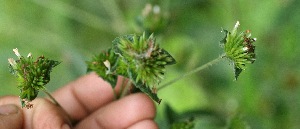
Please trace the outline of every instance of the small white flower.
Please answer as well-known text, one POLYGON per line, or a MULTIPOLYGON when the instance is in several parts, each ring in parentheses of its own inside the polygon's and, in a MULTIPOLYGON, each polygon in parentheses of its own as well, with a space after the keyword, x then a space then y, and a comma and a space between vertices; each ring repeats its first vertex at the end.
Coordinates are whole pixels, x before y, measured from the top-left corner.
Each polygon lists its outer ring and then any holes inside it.
POLYGON ((106 69, 107 67, 109 71, 111 66, 111 65, 109 61, 107 60, 103 62, 106 67, 106 69))
POLYGON ((240 24, 239 21, 237 21, 234 27, 234 28, 238 28, 240 24))
POLYGON ((17 48, 13 49, 13 50, 16 56, 17 55, 20 59, 21 57, 20 53, 19 53, 17 48))
POLYGON ((243 51, 246 51, 250 48, 247 47, 243 47, 243 51))
POLYGON ((17 65, 16 61, 12 58, 9 58, 8 61, 11 66, 16 66, 17 65))
POLYGON ((27 56, 28 58, 32 56, 32 53, 29 53, 27 56))

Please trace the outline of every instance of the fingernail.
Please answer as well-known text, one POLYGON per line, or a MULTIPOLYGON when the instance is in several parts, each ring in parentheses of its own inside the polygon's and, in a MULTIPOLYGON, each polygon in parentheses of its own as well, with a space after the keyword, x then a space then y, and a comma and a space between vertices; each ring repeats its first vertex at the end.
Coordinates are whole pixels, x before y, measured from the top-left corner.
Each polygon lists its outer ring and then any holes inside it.
POLYGON ((62 129, 70 129, 70 126, 68 124, 64 124, 62 127, 62 129))
POLYGON ((14 114, 18 112, 18 107, 12 104, 7 104, 9 105, 0 105, 0 115, 7 115, 14 114))

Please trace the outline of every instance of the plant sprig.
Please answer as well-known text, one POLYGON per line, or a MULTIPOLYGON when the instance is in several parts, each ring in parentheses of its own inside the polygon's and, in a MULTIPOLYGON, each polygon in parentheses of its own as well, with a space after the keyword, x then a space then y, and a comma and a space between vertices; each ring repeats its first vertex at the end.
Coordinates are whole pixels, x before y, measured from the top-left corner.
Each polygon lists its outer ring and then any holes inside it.
POLYGON ((45 86, 50 80, 50 74, 53 68, 59 64, 60 64, 60 62, 52 60, 49 59, 43 56, 39 56, 36 60, 34 60, 31 53, 29 53, 27 57, 22 56, 19 52, 17 48, 13 49, 14 53, 18 56, 18 60, 14 60, 13 58, 8 58, 10 72, 17 77, 18 83, 18 87, 20 91, 20 95, 19 95, 22 107, 31 108, 32 108, 33 104, 29 103, 36 98, 40 90, 46 92, 55 103, 59 105, 56 101, 46 90, 45 86))
POLYGON ((113 47, 102 53, 98 56, 87 62, 88 67, 88 71, 94 71, 101 77, 107 81, 111 84, 113 89, 115 87, 117 80, 117 76, 122 76, 130 80, 135 87, 145 93, 158 103, 162 100, 157 96, 157 92, 156 88, 164 77, 165 71, 165 66, 177 63, 176 62, 175 59, 165 50, 159 47, 157 43, 153 34, 148 37, 147 38, 144 32, 141 36, 135 34, 118 37, 113 40, 113 47))
POLYGON ((224 39, 219 42, 224 49, 224 54, 215 59, 188 72, 166 83, 160 87, 156 88, 164 77, 166 65, 176 64, 175 59, 165 50, 159 47, 159 46, 156 42, 153 34, 148 37, 147 38, 144 32, 143 35, 139 36, 135 34, 131 35, 125 35, 114 39, 112 48, 109 49, 96 56, 90 61, 87 62, 88 67, 88 71, 95 71, 98 75, 111 84, 113 89, 115 87, 117 80, 117 76, 123 76, 130 79, 135 88, 137 88, 149 96, 158 103, 162 100, 158 98, 157 91, 176 82, 181 79, 200 71, 214 64, 218 63, 221 59, 226 58, 233 64, 235 76, 236 81, 242 71, 246 69, 246 64, 254 63, 255 59, 255 47, 253 44, 256 40, 256 38, 251 38, 251 34, 249 30, 238 33, 239 21, 238 21, 231 32, 223 29, 225 35, 224 39))

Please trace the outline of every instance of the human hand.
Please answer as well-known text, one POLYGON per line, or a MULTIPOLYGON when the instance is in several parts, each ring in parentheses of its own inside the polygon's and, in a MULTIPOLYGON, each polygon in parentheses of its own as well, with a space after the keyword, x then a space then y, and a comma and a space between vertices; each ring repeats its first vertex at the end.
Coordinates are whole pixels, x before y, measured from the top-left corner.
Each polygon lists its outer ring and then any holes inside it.
POLYGON ((157 125, 153 120, 155 116, 155 107, 152 100, 144 94, 140 93, 130 95, 114 102, 114 98, 113 91, 110 85, 99 77, 94 73, 91 73, 82 77, 75 81, 70 83, 53 93, 53 96, 65 110, 62 109, 47 99, 43 98, 37 98, 32 103, 34 104, 32 109, 21 109, 20 104, 19 97, 15 96, 5 96, 0 98, 0 129, 67 129, 71 128, 80 129, 121 129, 125 128, 132 129, 158 129, 157 125))

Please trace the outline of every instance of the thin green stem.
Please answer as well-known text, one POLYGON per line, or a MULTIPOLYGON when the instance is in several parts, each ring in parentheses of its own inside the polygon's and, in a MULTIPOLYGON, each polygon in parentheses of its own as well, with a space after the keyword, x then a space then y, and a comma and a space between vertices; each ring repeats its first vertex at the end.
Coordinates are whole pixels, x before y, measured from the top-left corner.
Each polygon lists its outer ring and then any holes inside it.
POLYGON ((123 98, 128 92, 128 90, 132 84, 132 81, 130 80, 128 80, 126 84, 122 90, 120 96, 120 98, 123 98))
POLYGON ((52 100, 54 104, 60 107, 61 107, 61 106, 51 94, 45 89, 43 89, 43 92, 52 100))
POLYGON ((166 83, 158 88, 158 90, 160 90, 180 80, 188 76, 200 71, 209 67, 219 62, 225 55, 224 54, 215 59, 209 62, 194 69, 174 79, 166 83))
POLYGON ((67 115, 68 119, 67 120, 69 121, 67 121, 70 125, 75 124, 75 121, 72 119, 71 118, 67 113, 65 110, 56 100, 46 89, 41 90, 52 100, 54 104, 62 109, 67 115))
POLYGON ((114 99, 117 100, 118 98, 118 97, 117 93, 115 89, 113 89, 114 99))

